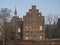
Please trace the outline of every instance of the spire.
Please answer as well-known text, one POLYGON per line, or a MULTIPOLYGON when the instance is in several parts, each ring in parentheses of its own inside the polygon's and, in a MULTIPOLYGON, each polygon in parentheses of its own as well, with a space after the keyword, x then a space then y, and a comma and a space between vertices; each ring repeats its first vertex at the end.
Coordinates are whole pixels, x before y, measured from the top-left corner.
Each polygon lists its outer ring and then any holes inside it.
POLYGON ((17 11, 15 6, 14 16, 17 16, 17 11))

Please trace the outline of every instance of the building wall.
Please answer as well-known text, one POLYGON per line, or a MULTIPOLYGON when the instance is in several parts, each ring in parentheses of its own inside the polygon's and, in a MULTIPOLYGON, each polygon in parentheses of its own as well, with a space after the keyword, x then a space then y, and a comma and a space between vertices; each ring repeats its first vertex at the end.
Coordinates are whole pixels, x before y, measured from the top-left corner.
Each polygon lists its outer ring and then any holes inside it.
POLYGON ((56 34, 57 38, 60 39, 60 18, 59 18, 57 23, 57 27, 56 34))
POLYGON ((43 17, 41 13, 39 13, 39 11, 40 10, 36 9, 36 6, 32 6, 32 9, 29 9, 29 12, 26 13, 26 16, 23 16, 23 40, 36 40, 45 39, 45 27, 44 20, 45 22, 44 17, 44 15, 43 17))
POLYGON ((19 16, 14 16, 11 21, 12 27, 13 28, 12 31, 12 39, 16 40, 14 39, 18 40, 16 39, 22 39, 23 38, 22 33, 23 33, 22 28, 23 30, 22 18, 17 17, 19 16))
MULTIPOLYGON (((30 40, 26 40, 14 41, 10 40, 12 41, 7 41, 6 40, 5 45, 60 45, 60 40, 59 39, 56 39, 52 40, 44 40, 36 41, 30 40)), ((0 41, 0 44, 2 45, 4 45, 2 43, 4 42, 2 41, 0 41)))

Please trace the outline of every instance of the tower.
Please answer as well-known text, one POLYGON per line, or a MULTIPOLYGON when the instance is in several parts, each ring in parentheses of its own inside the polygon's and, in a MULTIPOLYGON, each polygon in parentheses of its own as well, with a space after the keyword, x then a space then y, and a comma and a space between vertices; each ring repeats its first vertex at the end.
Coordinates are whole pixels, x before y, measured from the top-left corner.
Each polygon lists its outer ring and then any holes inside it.
POLYGON ((17 11, 15 6, 14 16, 17 16, 17 11))
POLYGON ((22 24, 22 18, 19 18, 17 15, 17 11, 15 6, 14 16, 12 18, 11 22, 13 30, 12 31, 12 39, 16 40, 19 39, 19 40, 23 38, 22 33, 22 26, 23 22, 22 24))

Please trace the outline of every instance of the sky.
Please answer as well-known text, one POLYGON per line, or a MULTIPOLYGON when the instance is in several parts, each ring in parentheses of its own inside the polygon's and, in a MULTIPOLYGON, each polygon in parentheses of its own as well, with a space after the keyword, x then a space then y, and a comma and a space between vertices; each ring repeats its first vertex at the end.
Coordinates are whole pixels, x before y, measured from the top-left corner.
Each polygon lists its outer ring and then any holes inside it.
POLYGON ((43 16, 47 16, 47 15, 51 14, 55 15, 60 16, 60 0, 0 0, 0 8, 7 8, 12 10, 12 15, 14 15, 14 11, 16 6, 17 12, 19 17, 22 17, 27 14, 25 13, 29 11, 29 8, 30 10, 32 5, 36 5, 36 8, 40 10, 38 11, 41 12, 43 16))

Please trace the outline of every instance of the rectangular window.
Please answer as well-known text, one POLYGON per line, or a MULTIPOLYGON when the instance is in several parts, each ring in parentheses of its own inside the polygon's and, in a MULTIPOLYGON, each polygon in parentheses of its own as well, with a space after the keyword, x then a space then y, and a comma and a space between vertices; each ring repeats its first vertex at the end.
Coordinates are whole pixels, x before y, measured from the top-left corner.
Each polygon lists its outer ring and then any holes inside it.
POLYGON ((18 32, 21 32, 21 30, 22 29, 18 28, 18 32))
POLYGON ((28 30, 28 26, 25 26, 25 30, 28 30))
POLYGON ((28 36, 26 36, 26 40, 28 40, 28 36))
POLYGON ((40 26, 40 30, 42 30, 42 26, 40 26))
POLYGON ((32 38, 32 36, 29 36, 30 41, 32 38))
POLYGON ((42 36, 40 34, 40 39, 42 39, 42 36))

